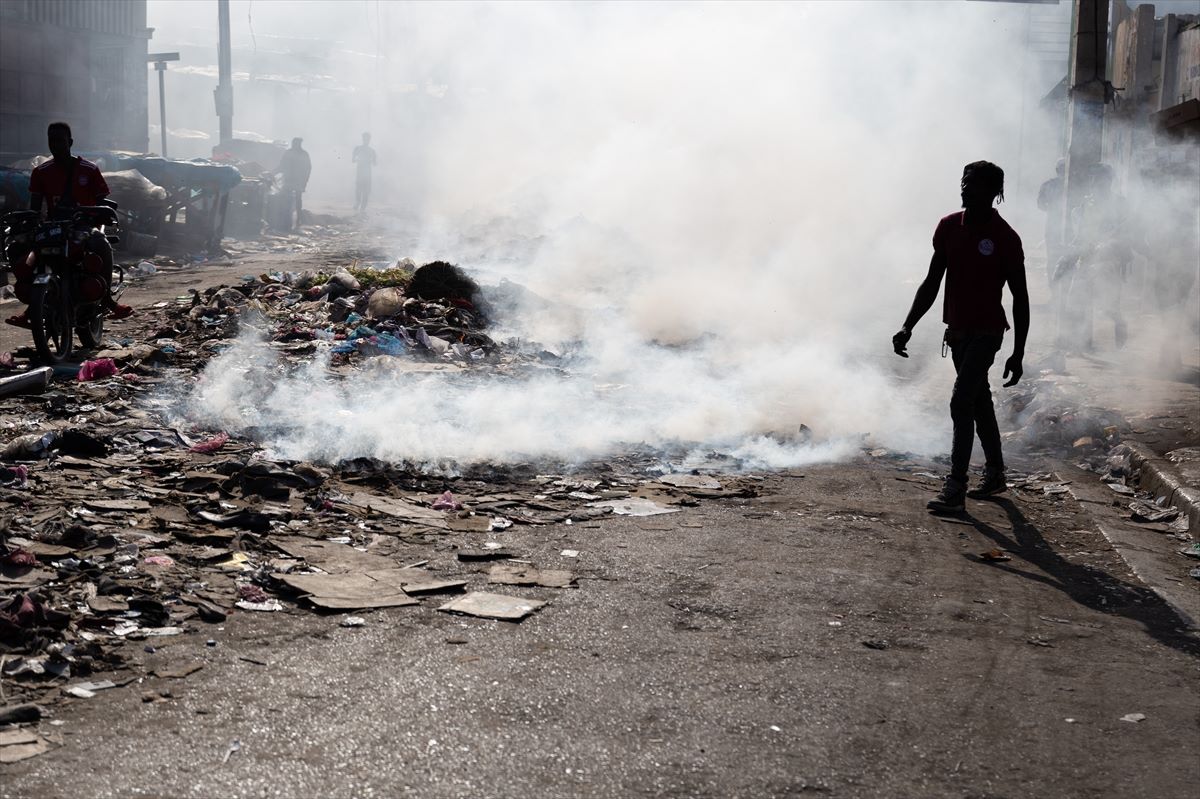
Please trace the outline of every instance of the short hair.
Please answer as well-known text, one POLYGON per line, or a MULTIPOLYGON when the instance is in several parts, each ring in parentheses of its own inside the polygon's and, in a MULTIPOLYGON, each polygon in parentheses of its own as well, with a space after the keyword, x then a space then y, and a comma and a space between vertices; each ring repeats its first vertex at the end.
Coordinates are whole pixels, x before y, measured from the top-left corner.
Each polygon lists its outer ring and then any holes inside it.
POLYGON ((72 132, 69 124, 63 121, 54 121, 49 124, 47 130, 47 135, 49 135, 56 129, 64 130, 69 138, 72 138, 72 132))
POLYGON ((961 184, 964 189, 968 183, 975 184, 988 191, 996 198, 1003 202, 1004 198, 1004 172, 1000 167, 993 163, 986 161, 975 161, 964 166, 961 184))

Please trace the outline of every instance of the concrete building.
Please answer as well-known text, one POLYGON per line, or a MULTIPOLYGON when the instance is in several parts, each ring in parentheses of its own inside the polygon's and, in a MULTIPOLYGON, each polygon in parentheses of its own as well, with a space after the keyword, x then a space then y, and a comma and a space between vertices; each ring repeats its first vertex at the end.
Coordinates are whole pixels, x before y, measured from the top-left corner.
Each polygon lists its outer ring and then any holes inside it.
POLYGON ((1114 2, 1111 24, 1111 84, 1117 88, 1115 101, 1106 109, 1104 159, 1113 166, 1119 182, 1135 182, 1140 175, 1157 174, 1174 169, 1194 175, 1200 140, 1200 15, 1156 15, 1155 5, 1147 4, 1130 7, 1125 1, 1114 2))
POLYGON ((147 0, 3 0, 0 4, 0 163, 45 152, 47 123, 59 119, 71 124, 77 150, 129 150, 144 153, 148 148, 147 90, 148 84, 147 51, 152 30, 146 27, 147 0))

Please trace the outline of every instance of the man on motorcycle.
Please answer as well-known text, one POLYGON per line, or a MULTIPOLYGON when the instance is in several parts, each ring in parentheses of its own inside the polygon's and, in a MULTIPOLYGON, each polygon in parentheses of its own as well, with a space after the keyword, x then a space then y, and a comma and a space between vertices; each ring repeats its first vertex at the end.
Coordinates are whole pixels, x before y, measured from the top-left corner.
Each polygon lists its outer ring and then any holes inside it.
MULTIPOLYGON (((109 189, 99 168, 91 162, 71 154, 73 139, 69 125, 64 122, 53 122, 47 127, 48 146, 53 158, 33 169, 30 180, 31 210, 41 213, 45 201, 47 214, 52 215, 59 209, 77 206, 95 206, 109 194, 109 189)), ((111 246, 103 235, 98 232, 87 238, 87 248, 101 258, 106 268, 105 279, 111 281, 113 254, 111 246)), ((33 273, 21 258, 21 263, 10 263, 17 283, 16 290, 18 297, 26 297, 33 273)), ((129 305, 117 304, 110 294, 105 297, 104 306, 111 318, 120 319, 128 317, 134 311, 129 305)), ((9 318, 6 323, 20 327, 31 327, 26 310, 20 314, 9 318)))

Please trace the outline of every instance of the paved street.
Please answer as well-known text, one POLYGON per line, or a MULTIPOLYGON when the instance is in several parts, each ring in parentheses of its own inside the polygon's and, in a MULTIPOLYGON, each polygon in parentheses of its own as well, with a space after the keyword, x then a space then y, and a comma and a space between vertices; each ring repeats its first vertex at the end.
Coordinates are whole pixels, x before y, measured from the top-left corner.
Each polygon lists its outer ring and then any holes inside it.
MULTIPOLYGON (((199 625, 193 633, 126 647, 134 675, 203 666, 180 680, 148 676, 90 699, 63 699, 39 728, 57 748, 41 756, 1 767, 0 797, 153 796, 678 797, 1186 797, 1200 781, 1200 763, 1191 744, 1200 733, 1200 638, 1180 618, 1200 618, 1200 595, 1176 540, 1131 523, 1095 474, 1050 457, 1013 458, 1018 473, 1052 472, 1072 489, 1048 494, 1035 485, 991 502, 971 502, 966 519, 941 519, 923 510, 944 465, 892 455, 762 477, 757 498, 703 500, 679 513, 644 518, 612 517, 568 526, 514 527, 500 535, 507 547, 543 567, 576 569, 579 587, 513 589, 551 604, 519 625, 438 614, 435 603, 364 613, 362 628, 288 603, 280 614, 234 613, 223 626, 199 625)), ((1186 443, 1198 421, 1188 409, 1196 387, 1126 374, 1125 385, 1147 387, 1148 409, 1109 385, 1102 364, 1073 362, 1090 399, 1143 414, 1144 437, 1163 447, 1186 443)), ((127 296, 141 308, 245 274, 322 263, 320 253, 248 256, 236 264, 171 269, 135 286, 127 296)), ((485 566, 463 568, 446 542, 411 550, 411 560, 472 575, 470 589, 485 589, 485 566)), ((0 348, 19 347, 18 332, 8 329, 0 348)))
POLYGON ((939 520, 922 510, 933 483, 883 462, 819 468, 766 479, 761 498, 712 502, 666 517, 612 519, 540 534, 537 528, 513 528, 510 543, 537 562, 554 563, 561 548, 580 549, 581 586, 574 590, 531 589, 553 604, 520 625, 448 617, 424 607, 367 613, 365 628, 340 628, 337 617, 298 612, 235 615, 210 649, 199 634, 172 640, 146 661, 203 662, 204 668, 183 680, 149 680, 60 708, 62 750, 5 769, 4 796, 371 796, 472 797, 641 796, 1186 797, 1200 778, 1200 764, 1187 744, 1198 731, 1197 642, 1156 596, 1140 585, 1073 499, 1028 493, 970 506, 967 520, 939 520), (169 702, 142 704, 141 691, 167 686, 169 702), (978 554, 1000 547, 1012 560, 984 563, 978 554), (233 740, 241 747, 223 762, 233 740))

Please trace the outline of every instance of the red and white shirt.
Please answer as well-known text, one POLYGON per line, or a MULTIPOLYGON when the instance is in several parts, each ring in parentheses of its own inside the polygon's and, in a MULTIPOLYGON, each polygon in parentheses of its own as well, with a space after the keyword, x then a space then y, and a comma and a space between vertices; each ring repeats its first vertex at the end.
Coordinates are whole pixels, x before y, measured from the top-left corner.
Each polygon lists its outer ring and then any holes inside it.
POLYGON ((945 253, 947 268, 943 320, 948 327, 957 330, 1001 333, 1010 328, 1001 302, 1003 288, 1008 279, 1024 271, 1024 255, 1020 237, 994 209, 984 222, 965 224, 963 210, 940 219, 933 237, 934 250, 945 253))
MULTIPOLYGON (((110 191, 99 168, 94 163, 78 157, 72 177, 71 195, 78 206, 95 206, 100 199, 107 197, 110 191)), ((53 159, 34 168, 31 175, 29 190, 31 194, 41 194, 46 201, 48 210, 52 210, 64 195, 69 164, 53 159)))

